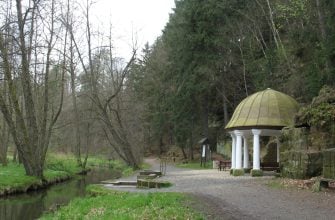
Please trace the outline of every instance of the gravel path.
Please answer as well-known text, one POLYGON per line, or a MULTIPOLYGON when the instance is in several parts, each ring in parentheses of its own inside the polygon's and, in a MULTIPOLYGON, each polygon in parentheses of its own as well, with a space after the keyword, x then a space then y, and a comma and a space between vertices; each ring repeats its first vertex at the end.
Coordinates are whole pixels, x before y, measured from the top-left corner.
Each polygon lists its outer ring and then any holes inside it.
MULTIPOLYGON (((316 193, 306 190, 282 189, 273 189, 265 185, 272 177, 253 178, 249 176, 237 177, 230 176, 228 172, 220 172, 215 169, 205 170, 197 170, 183 169, 168 165, 166 175, 159 179, 164 180, 174 183, 172 187, 161 189, 146 189, 146 190, 128 187, 126 188, 117 188, 120 190, 143 192, 182 192, 190 195, 195 199, 189 205, 204 213, 208 219, 246 219, 250 220, 255 219, 290 219, 294 220, 307 219, 318 219, 323 220, 330 219, 335 219, 335 193, 323 193, 325 192, 316 193)), ((154 159, 147 160, 153 167, 153 169, 159 170, 158 162, 154 159)), ((127 178, 127 180, 136 179, 135 175, 134 177, 127 178)), ((105 186, 115 188, 108 185, 105 186)))

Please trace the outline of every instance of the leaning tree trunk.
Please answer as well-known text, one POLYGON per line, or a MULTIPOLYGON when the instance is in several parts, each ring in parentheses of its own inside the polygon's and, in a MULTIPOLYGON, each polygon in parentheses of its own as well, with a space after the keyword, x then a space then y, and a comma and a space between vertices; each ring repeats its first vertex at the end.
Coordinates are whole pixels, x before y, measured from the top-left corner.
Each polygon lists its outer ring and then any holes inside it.
POLYGON ((77 159, 77 163, 80 167, 84 167, 83 166, 81 159, 81 146, 80 127, 80 121, 78 109, 77 104, 76 92, 75 85, 75 71, 73 61, 73 56, 72 45, 73 41, 71 39, 71 55, 70 66, 71 90, 71 94, 73 109, 74 118, 74 122, 75 130, 74 128, 75 136, 74 152, 77 159))

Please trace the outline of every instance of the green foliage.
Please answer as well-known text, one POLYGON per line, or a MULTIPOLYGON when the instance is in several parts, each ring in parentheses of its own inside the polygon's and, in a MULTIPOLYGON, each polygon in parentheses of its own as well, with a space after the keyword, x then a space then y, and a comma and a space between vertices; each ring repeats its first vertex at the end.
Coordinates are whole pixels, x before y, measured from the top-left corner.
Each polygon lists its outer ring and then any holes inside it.
MULTIPOLYGON (((144 121, 147 126, 148 140, 163 145, 167 142, 167 136, 183 149, 192 145, 201 136, 206 134, 206 121, 209 117, 209 124, 224 126, 239 102, 253 92, 270 88, 289 94, 301 102, 305 103, 310 102, 313 98, 324 85, 335 87, 335 24, 335 4, 331 1, 320 1, 318 6, 315 1, 299 0, 287 1, 282 0, 272 1, 241 1, 237 0, 225 1, 213 0, 205 1, 185 0, 176 2, 176 6, 161 36, 153 46, 146 45, 145 55, 135 68, 134 85, 147 107, 144 121)), ((329 113, 319 113, 327 106, 321 106, 316 110, 308 110, 306 116, 309 123, 327 123, 330 118, 329 113)))
POLYGON ((322 169, 323 163, 322 158, 322 154, 321 152, 317 152, 297 151, 292 150, 284 152, 281 155, 281 173, 283 177, 285 177, 297 179, 304 179, 312 177, 321 175, 322 173, 322 169))
POLYGON ((314 192, 320 192, 321 190, 320 180, 316 180, 314 184, 312 185, 311 190, 314 192))
POLYGON ((123 195, 127 193, 122 191, 111 190, 107 188, 102 186, 102 185, 95 184, 91 184, 86 187, 86 189, 87 193, 92 196, 95 197, 95 196, 110 195, 123 195))
POLYGON ((282 20, 291 19, 299 19, 303 18, 307 19, 309 15, 306 7, 308 6, 308 1, 306 0, 292 0, 288 2, 284 2, 278 1, 277 5, 276 3, 276 8, 278 11, 278 19, 284 19, 282 20))
MULTIPOLYGON (((5 194, 9 194, 15 192, 26 192, 30 188, 36 188, 43 185, 42 181, 36 177, 26 175, 23 165, 10 162, 6 167, 0 165, 0 195, 5 194)), ((70 174, 66 172, 60 170, 56 171, 57 170, 46 169, 44 172, 45 179, 47 183, 51 183, 56 182, 70 178, 70 174)))
POLYGON ((244 169, 233 169, 233 171, 232 175, 235 176, 243 176, 245 172, 244 173, 244 169))
POLYGON ((312 103, 309 106, 301 108, 296 117, 296 123, 299 125, 307 125, 316 127, 320 129, 325 128, 329 130, 334 125, 335 119, 335 89, 325 86, 319 91, 319 95, 313 99, 312 103))
POLYGON ((332 149, 325 150, 322 152, 323 156, 323 165, 322 174, 324 178, 331 179, 335 179, 335 148, 330 148, 332 149))
MULTIPOLYGON (((51 170, 60 171, 64 171, 72 175, 75 174, 79 173, 83 171, 81 167, 79 165, 78 167, 77 159, 71 154, 49 154, 46 163, 46 168, 51 170)), ((103 157, 99 156, 90 156, 87 161, 87 167, 88 169, 96 167, 101 167, 110 168, 121 171, 126 176, 130 175, 134 172, 132 168, 128 166, 123 162, 118 160, 108 160, 103 157)))
POLYGON ((104 187, 94 186, 87 188, 93 196, 72 200, 68 206, 63 207, 55 213, 45 215, 40 219, 204 219, 202 215, 190 209, 184 205, 185 201, 189 198, 179 193, 150 193, 146 194, 142 193, 137 193, 117 192, 110 190, 100 189, 104 187))
POLYGON ((254 177, 259 177, 263 176, 263 171, 261 170, 256 170, 252 169, 251 172, 251 176, 254 177))
POLYGON ((68 179, 72 176, 72 174, 62 170, 54 170, 48 169, 44 171, 44 176, 47 181, 47 182, 54 183, 52 182, 57 182, 68 179))
POLYGON ((25 175, 25 171, 23 166, 15 163, 8 163, 7 167, 1 166, 0 167, 0 194, 4 193, 6 191, 10 192, 11 191, 21 191, 25 192, 29 187, 36 184, 40 184, 40 180, 38 178, 30 176, 25 175))
POLYGON ((89 156, 87 160, 87 165, 90 167, 104 167, 108 166, 113 167, 119 167, 122 165, 117 161, 111 160, 109 161, 105 158, 97 156, 89 156))
POLYGON ((319 105, 314 107, 311 106, 302 108, 299 113, 299 123, 300 123, 304 122, 310 126, 315 126, 321 128, 328 127, 334 123, 335 119, 335 105, 326 103, 323 103, 319 105))
POLYGON ((49 154, 47 159, 45 167, 48 169, 56 171, 64 171, 72 175, 79 173, 83 170, 81 169, 80 165, 79 167, 76 159, 73 155, 59 154, 49 154))

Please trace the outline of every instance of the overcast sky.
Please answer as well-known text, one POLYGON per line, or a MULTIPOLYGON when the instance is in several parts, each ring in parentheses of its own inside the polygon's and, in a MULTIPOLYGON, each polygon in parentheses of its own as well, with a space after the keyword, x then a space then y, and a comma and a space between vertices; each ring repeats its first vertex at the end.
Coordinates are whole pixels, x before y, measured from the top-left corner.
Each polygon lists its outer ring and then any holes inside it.
POLYGON ((97 2, 92 9, 93 15, 100 21, 98 22, 108 24, 110 20, 112 22, 114 43, 117 55, 127 58, 131 55, 132 33, 136 33, 133 36, 137 37, 139 50, 140 48, 141 50, 146 42, 152 44, 158 36, 160 36, 165 25, 168 22, 169 16, 175 6, 174 0, 97 0, 97 2))

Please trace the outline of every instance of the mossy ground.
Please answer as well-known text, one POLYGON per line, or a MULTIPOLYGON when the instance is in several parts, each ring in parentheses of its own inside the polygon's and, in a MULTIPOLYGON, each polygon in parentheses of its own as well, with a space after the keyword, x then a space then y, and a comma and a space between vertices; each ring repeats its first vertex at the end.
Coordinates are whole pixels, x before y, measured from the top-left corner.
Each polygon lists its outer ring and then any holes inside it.
POLYGON ((133 193, 114 191, 106 189, 101 186, 91 185, 86 190, 91 194, 84 198, 76 199, 70 202, 70 204, 53 213, 46 214, 40 219, 204 219, 202 215, 184 205, 189 198, 182 194, 178 193, 133 193))

